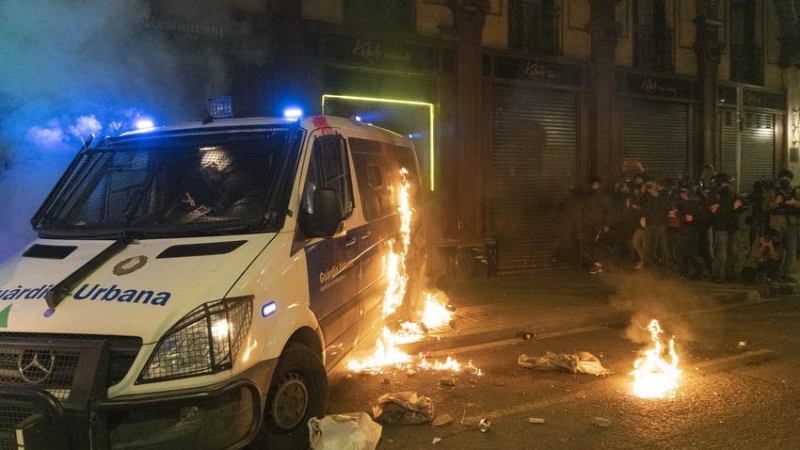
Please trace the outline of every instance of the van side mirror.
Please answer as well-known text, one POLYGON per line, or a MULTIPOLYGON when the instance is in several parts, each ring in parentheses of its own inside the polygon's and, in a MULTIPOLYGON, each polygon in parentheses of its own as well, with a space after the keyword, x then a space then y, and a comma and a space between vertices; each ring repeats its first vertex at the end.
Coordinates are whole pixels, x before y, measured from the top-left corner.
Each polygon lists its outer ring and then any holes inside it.
POLYGON ((333 189, 319 188, 315 190, 313 197, 313 213, 304 213, 301 217, 300 224, 305 234, 309 237, 328 237, 334 235, 340 225, 342 218, 342 207, 337 192, 333 189))

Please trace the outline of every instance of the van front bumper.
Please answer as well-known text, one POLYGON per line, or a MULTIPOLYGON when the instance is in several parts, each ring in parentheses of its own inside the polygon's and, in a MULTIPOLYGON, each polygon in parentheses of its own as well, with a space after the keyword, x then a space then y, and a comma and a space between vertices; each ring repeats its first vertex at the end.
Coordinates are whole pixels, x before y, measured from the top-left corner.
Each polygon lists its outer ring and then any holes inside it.
POLYGON ((152 449, 222 449, 238 447, 253 439, 260 425, 267 385, 273 373, 278 360, 262 362, 235 378, 223 383, 198 389, 93 401, 83 410, 67 409, 52 395, 46 391, 21 386, 0 386, 0 449, 122 449, 129 450, 152 449))

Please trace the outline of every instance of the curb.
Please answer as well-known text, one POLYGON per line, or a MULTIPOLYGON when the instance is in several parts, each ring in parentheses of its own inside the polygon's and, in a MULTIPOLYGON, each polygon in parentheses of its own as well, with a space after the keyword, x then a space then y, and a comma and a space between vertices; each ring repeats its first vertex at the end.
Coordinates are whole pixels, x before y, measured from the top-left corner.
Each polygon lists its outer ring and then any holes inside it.
MULTIPOLYGON (((450 349, 475 346, 494 342, 518 339, 532 339, 565 333, 585 327, 600 326, 611 328, 625 327, 629 323, 630 313, 626 311, 615 310, 610 308, 609 313, 587 317, 570 317, 538 323, 528 320, 502 326, 491 326, 471 327, 468 331, 450 330, 432 333, 418 341, 397 346, 403 351, 410 354, 444 352, 450 349)), ((694 290, 702 295, 714 297, 723 304, 717 308, 724 309, 767 300, 773 298, 798 293, 798 285, 777 285, 773 286, 765 286, 766 290, 754 289, 710 287, 695 287, 694 290)), ((708 309, 698 308, 681 314, 698 314, 708 309)))

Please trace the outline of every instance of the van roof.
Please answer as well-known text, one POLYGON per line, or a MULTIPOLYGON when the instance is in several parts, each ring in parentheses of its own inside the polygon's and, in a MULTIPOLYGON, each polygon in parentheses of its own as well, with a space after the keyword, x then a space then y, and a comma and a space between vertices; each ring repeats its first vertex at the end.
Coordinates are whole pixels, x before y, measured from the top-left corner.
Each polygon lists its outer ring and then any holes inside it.
POLYGON ((158 133, 199 129, 250 127, 262 125, 296 125, 310 131, 328 128, 337 128, 345 130, 349 135, 375 139, 392 143, 409 145, 411 140, 395 132, 366 123, 358 122, 343 117, 318 115, 303 118, 298 121, 275 117, 257 117, 226 119, 216 119, 206 123, 199 121, 137 130, 124 133, 121 136, 130 136, 158 132, 158 133))

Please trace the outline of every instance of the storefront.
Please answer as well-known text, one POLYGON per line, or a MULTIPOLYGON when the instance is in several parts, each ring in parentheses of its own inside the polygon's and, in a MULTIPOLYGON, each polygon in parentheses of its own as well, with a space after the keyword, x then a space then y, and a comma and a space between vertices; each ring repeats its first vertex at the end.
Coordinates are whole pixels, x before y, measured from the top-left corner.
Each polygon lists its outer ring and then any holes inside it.
POLYGON ((783 147, 783 125, 785 118, 785 94, 752 89, 741 86, 721 86, 720 93, 719 127, 720 131, 720 169, 735 178, 735 184, 739 192, 749 192, 756 181, 763 179, 772 180, 781 164, 780 151, 783 147))
POLYGON ((659 181, 671 178, 675 179, 678 174, 688 174, 693 175, 700 170, 690 165, 693 142, 692 116, 695 110, 694 83, 684 79, 661 77, 628 73, 617 73, 621 100, 621 134, 624 158, 639 160, 648 175, 659 181))
POLYGON ((582 162, 579 155, 588 153, 579 129, 581 113, 590 105, 582 100, 588 72, 584 66, 499 56, 487 56, 487 88, 490 99, 486 104, 490 111, 490 131, 488 163, 488 193, 485 202, 492 236, 497 244, 498 270, 508 271, 570 263, 575 259, 570 246, 570 236, 565 224, 567 206, 571 199, 570 191, 578 179, 582 162))

